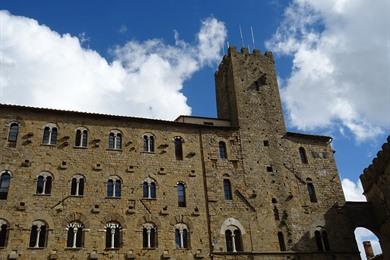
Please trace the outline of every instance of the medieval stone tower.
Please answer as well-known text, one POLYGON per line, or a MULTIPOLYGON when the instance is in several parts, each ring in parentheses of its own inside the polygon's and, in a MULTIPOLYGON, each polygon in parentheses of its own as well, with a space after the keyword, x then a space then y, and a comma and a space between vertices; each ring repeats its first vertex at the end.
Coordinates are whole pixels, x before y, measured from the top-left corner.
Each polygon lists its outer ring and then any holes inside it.
POLYGON ((353 231, 342 209, 345 202, 330 143, 331 137, 286 132, 272 53, 249 52, 245 48, 239 52, 234 48, 229 48, 215 74, 218 118, 179 116, 175 122, 45 109, 0 104, 0 175, 0 257, 14 259, 259 259, 359 259, 353 231))

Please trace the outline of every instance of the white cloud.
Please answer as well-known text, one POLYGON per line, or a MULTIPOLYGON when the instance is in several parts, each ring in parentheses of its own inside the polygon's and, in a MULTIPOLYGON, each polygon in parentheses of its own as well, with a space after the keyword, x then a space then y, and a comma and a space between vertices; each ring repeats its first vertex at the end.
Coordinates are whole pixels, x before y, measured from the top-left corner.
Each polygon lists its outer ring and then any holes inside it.
POLYGON ((191 109, 187 104, 187 98, 182 94, 183 82, 204 66, 220 60, 222 48, 226 37, 226 30, 223 23, 214 18, 208 18, 202 21, 200 31, 197 36, 199 40, 194 44, 189 44, 182 41, 176 35, 176 45, 167 45, 162 40, 156 39, 147 40, 143 42, 131 41, 122 46, 117 46, 112 49, 113 61, 109 62, 97 52, 82 46, 82 40, 85 39, 85 34, 80 38, 67 34, 61 35, 32 19, 13 15, 5 11, 0 11, 0 102, 6 103, 84 111, 167 119, 173 119, 180 114, 191 114, 191 109))
POLYGON ((347 178, 344 178, 342 181, 342 186, 346 200, 347 201, 366 201, 366 197, 363 194, 363 188, 361 183, 359 179, 356 183, 347 178))
POLYGON ((267 47, 282 55, 292 55, 293 59, 292 73, 286 81, 286 87, 281 91, 292 125, 302 130, 311 130, 316 128, 341 129, 334 125, 339 123, 354 134, 358 140, 365 140, 374 137, 390 128, 390 70, 390 44, 389 35, 390 21, 387 17, 390 6, 387 0, 377 0, 374 5, 370 1, 360 0, 294 0, 285 10, 284 19, 271 40, 266 43, 267 47))

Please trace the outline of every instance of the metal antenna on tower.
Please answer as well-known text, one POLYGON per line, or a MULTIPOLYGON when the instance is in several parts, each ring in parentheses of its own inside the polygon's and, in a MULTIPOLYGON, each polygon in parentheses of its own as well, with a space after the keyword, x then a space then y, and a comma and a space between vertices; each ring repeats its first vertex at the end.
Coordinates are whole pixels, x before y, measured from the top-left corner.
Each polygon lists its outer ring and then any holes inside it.
POLYGON ((240 46, 244 47, 245 45, 244 46, 244 41, 242 32, 241 25, 239 25, 239 28, 241 40, 242 45, 240 46))
POLYGON ((252 38, 253 49, 255 49, 255 43, 254 34, 252 26, 249 28, 251 28, 251 32, 252 38))

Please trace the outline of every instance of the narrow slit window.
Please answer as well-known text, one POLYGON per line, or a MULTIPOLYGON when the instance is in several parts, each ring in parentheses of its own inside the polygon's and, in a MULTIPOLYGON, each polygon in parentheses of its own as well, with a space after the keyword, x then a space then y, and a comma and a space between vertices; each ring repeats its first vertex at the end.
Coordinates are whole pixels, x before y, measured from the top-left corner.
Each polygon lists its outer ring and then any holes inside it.
POLYGON ((280 251, 286 251, 285 241, 284 240, 284 236, 282 232, 278 232, 278 239, 279 243, 280 251))
POLYGON ((183 155, 182 138, 180 137, 175 137, 174 141, 175 149, 175 154, 176 160, 183 160, 183 155))
POLYGON ((312 184, 309 180, 307 183, 307 188, 310 200, 310 202, 315 203, 317 202, 317 198, 315 190, 313 183, 312 184))
POLYGON ((229 179, 225 179, 223 180, 224 190, 224 196, 225 200, 232 200, 232 192, 231 183, 229 179))
POLYGON ((9 172, 5 171, 5 172, 1 174, 0 181, 0 200, 6 200, 8 196, 8 191, 9 189, 11 176, 9 172))
POLYGON ((220 159, 227 159, 226 143, 222 141, 220 142, 219 143, 219 153, 220 159))
POLYGON ((179 183, 177 186, 178 200, 178 206, 181 207, 186 207, 186 202, 185 185, 183 183, 179 183))
POLYGON ((299 148, 299 153, 301 161, 303 164, 308 164, 308 161, 305 149, 302 147, 299 148))
POLYGON ((11 142, 16 142, 17 140, 19 130, 19 126, 18 123, 11 123, 9 130, 8 141, 11 142))

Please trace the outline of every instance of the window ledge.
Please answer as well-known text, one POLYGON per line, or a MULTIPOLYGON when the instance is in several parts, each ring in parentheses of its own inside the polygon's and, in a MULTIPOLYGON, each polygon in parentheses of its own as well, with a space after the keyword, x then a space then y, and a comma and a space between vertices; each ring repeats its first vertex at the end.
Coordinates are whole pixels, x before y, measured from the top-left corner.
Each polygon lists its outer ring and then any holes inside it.
POLYGON ((105 199, 111 199, 118 200, 122 198, 120 197, 112 197, 106 196, 105 199))
POLYGON ((143 151, 140 153, 147 154, 155 154, 155 152, 143 151))
POLYGON ((121 249, 118 247, 116 248, 105 248, 105 251, 116 251, 121 249))
POLYGON ((85 249, 82 247, 74 247, 76 248, 70 247, 66 247, 65 250, 73 251, 77 251, 85 249))
POLYGON ((69 195, 69 197, 74 198, 83 198, 84 195, 69 195))
POLYGON ((73 146, 74 149, 88 149, 88 147, 80 146, 73 146))
POLYGON ((148 248, 143 247, 142 250, 148 250, 146 251, 152 250, 156 250, 157 248, 156 247, 152 247, 148 248))
POLYGON ((142 200, 149 201, 153 201, 158 199, 156 198, 147 198, 143 197, 142 200))
POLYGON ((29 250, 42 250, 46 249, 46 247, 28 247, 29 250))
POLYGON ((57 144, 47 144, 41 143, 41 146, 50 147, 56 147, 57 144))
POLYGON ((120 152, 124 151, 121 149, 112 148, 107 148, 106 151, 120 152))
POLYGON ((32 195, 34 196, 36 196, 41 197, 39 196, 46 197, 51 196, 51 194, 39 194, 35 193, 35 194, 32 195))

